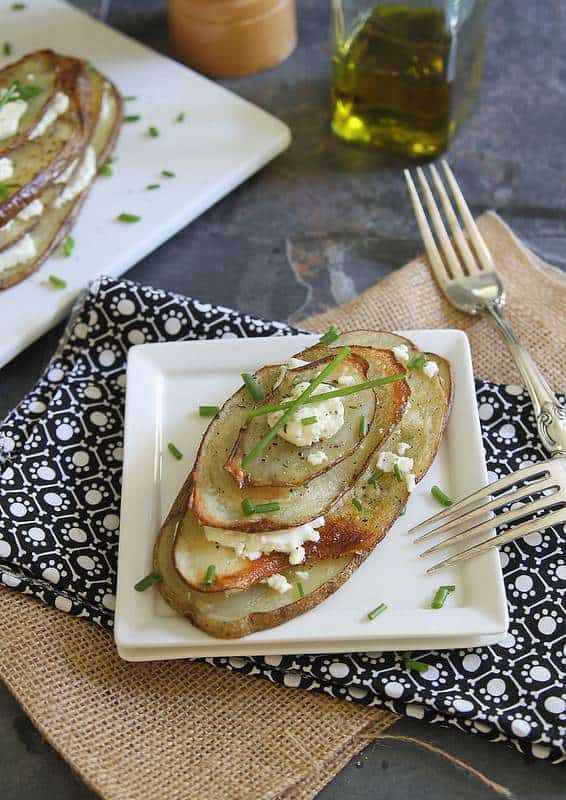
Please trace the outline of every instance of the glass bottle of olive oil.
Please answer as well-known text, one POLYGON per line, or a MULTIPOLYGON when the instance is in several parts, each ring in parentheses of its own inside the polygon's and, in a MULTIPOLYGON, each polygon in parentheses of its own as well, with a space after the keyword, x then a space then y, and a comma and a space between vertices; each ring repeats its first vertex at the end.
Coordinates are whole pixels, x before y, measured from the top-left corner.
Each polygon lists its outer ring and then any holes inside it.
POLYGON ((402 156, 417 158, 432 158, 447 148, 456 131, 471 110, 479 90, 483 57, 485 0, 406 0, 402 3, 373 0, 332 0, 334 35, 333 51, 332 128, 337 135, 349 141, 375 146, 402 156))

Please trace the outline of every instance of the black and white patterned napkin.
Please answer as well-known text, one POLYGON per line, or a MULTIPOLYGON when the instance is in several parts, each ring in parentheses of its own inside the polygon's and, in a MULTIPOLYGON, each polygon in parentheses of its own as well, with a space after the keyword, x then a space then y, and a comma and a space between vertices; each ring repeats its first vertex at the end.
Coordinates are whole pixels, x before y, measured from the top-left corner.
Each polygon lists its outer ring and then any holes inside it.
MULTIPOLYGON (((145 342, 296 334, 285 324, 262 320, 123 280, 103 278, 91 287, 78 304, 59 347, 38 385, 0 425, 0 579, 4 585, 38 598, 64 612, 84 618, 106 628, 112 628, 118 542, 126 358, 129 346, 145 342)), ((501 554, 511 618, 509 633, 497 646, 420 653, 418 658, 430 664, 426 672, 407 671, 401 654, 391 653, 208 659, 211 663, 290 686, 318 691, 368 705, 385 705, 400 714, 453 725, 495 740, 508 740, 524 752, 556 763, 566 757, 566 702, 563 671, 566 624, 562 602, 566 580, 564 529, 553 528, 502 548, 501 554)), ((493 479, 544 457, 536 439, 532 410, 527 393, 519 387, 478 382, 476 389, 488 466, 493 479)))

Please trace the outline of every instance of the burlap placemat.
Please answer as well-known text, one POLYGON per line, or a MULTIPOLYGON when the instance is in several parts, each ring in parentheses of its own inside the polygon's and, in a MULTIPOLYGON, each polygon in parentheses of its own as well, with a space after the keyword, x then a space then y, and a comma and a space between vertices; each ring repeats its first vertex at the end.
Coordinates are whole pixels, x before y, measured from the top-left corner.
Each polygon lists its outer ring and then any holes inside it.
MULTIPOLYGON (((226 672, 201 663, 182 662, 134 664, 119 661, 108 633, 3 589, 0 593, 0 675, 43 734, 88 784, 108 800, 136 800, 157 796, 170 800, 206 795, 237 800, 300 799, 313 797, 354 754, 396 721, 395 714, 345 703, 310 692, 288 689, 226 672)), ((343 330, 366 326, 390 328, 457 327, 468 331, 478 376, 508 383, 520 380, 503 344, 486 321, 462 315, 448 306, 433 283, 425 263, 419 258, 362 295, 353 303, 302 322, 303 326, 319 331, 332 323, 343 330)), ((566 278, 528 253, 496 215, 487 214, 479 222, 505 280, 510 302, 509 317, 552 383, 558 385, 564 373, 564 315, 566 278)))

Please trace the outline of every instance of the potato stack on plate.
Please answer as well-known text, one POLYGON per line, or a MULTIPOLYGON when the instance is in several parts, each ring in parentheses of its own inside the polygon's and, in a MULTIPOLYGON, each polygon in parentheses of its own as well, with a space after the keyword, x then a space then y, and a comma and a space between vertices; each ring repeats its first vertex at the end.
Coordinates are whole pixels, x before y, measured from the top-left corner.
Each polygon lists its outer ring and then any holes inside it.
POLYGON ((331 330, 318 344, 301 352, 284 364, 266 366, 244 378, 244 384, 220 409, 204 407, 200 412, 214 416, 201 442, 195 463, 159 533, 154 550, 154 570, 140 588, 156 582, 168 604, 199 627, 219 638, 233 638, 278 625, 316 606, 349 579, 406 507, 411 492, 430 466, 441 442, 451 404, 452 384, 450 365, 437 355, 420 353, 409 340, 385 332, 357 331, 339 336, 331 330))
POLYGON ((61 55, 49 50, 41 50, 28 55, 0 71, 0 288, 4 289, 21 281, 36 270, 66 236, 74 221, 99 169, 112 151, 122 119, 122 103, 118 92, 111 82, 85 61, 61 55))

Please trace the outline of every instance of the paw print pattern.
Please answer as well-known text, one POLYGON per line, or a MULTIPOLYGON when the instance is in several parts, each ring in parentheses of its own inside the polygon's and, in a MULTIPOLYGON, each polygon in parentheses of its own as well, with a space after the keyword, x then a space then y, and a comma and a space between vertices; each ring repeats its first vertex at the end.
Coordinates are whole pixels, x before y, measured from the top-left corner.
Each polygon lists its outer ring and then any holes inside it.
MULTIPOLYGON (((92 285, 79 307, 57 353, 37 386, 0 427, 0 584, 16 591, 30 593, 64 613, 83 617, 110 630, 113 624, 120 515, 120 487, 123 452, 123 423, 127 349, 142 342, 289 335, 296 333, 283 323, 270 322, 123 280, 101 278, 92 285)), ((404 653, 382 652, 314 656, 310 655, 207 659, 216 666, 259 677, 286 686, 316 691, 369 706, 385 706, 393 711, 433 723, 446 723, 495 741, 503 737, 524 753, 555 762, 566 755, 566 699, 563 692, 563 633, 565 622, 559 599, 566 586, 565 530, 554 528, 502 548, 500 555, 510 608, 510 629, 498 644, 487 647, 416 653, 412 657, 429 665, 424 673, 407 670, 404 653)), ((476 389, 490 481, 545 458, 537 443, 529 397, 522 388, 478 382, 476 389)))

